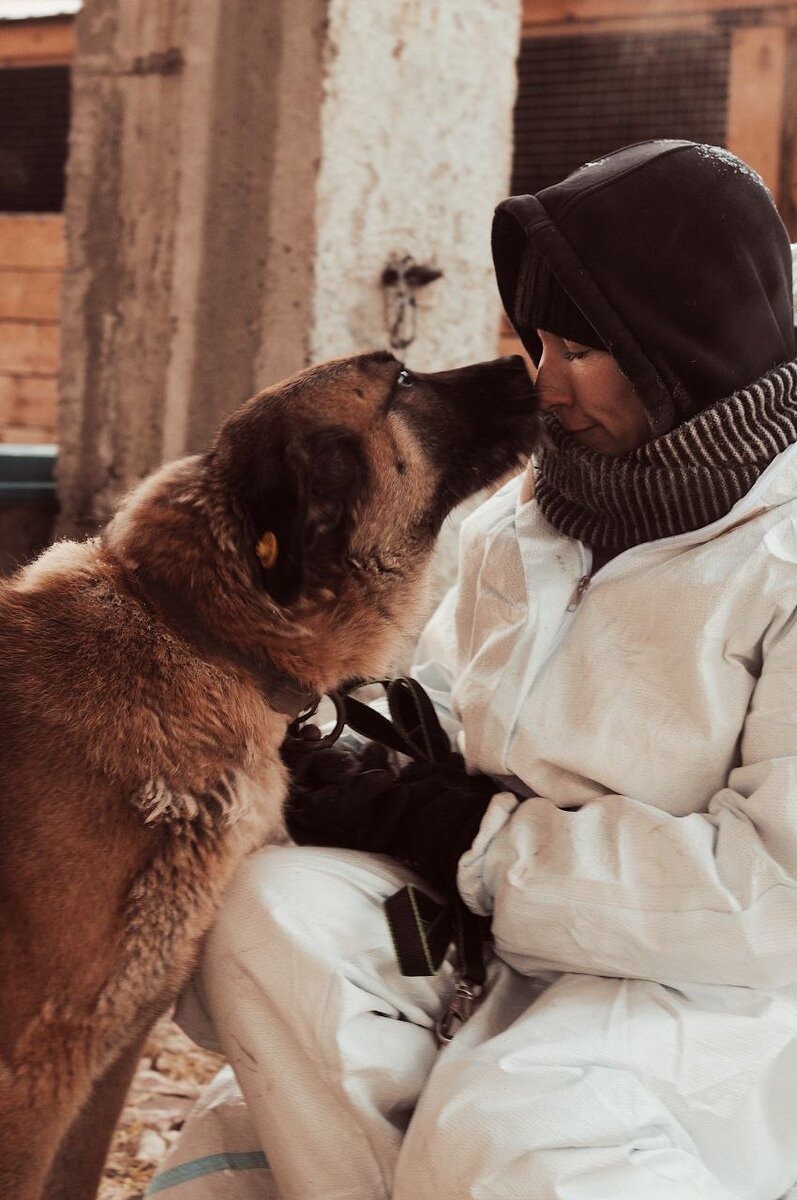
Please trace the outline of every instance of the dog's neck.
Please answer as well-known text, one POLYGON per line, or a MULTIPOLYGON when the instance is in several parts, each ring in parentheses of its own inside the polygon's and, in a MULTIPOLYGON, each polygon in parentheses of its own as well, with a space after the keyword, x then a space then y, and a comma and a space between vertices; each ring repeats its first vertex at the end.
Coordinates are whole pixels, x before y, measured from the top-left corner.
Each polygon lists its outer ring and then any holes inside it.
POLYGON ((202 653, 209 654, 235 666, 252 678, 259 690, 272 708, 294 720, 303 713, 316 707, 320 699, 319 692, 305 686, 296 678, 270 661, 257 660, 242 653, 238 648, 209 632, 178 590, 151 575, 144 566, 131 571, 124 570, 125 579, 132 591, 149 607, 157 609, 157 615, 182 637, 192 643, 202 653))

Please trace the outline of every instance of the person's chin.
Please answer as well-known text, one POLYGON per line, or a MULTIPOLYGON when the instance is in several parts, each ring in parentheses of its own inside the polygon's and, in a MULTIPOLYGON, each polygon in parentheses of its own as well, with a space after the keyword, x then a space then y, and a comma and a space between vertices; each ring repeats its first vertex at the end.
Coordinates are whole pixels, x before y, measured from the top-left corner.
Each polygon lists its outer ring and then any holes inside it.
POLYGON ((630 447, 620 444, 601 426, 597 425, 572 433, 574 440, 587 449, 595 453, 613 457, 620 456, 629 452, 630 447))
POLYGON ((575 441, 584 446, 591 449, 599 449, 597 443, 601 442, 604 431, 597 425, 592 425, 569 431, 570 435, 575 441))

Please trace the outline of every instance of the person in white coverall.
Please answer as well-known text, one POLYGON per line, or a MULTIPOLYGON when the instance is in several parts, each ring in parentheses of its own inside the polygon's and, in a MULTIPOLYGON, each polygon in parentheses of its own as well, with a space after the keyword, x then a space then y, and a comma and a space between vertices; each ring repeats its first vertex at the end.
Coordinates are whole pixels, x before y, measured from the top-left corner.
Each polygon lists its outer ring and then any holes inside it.
POLYGON ((347 787, 324 808, 297 799, 302 846, 268 847, 244 862, 227 895, 180 1017, 196 1040, 223 1050, 234 1070, 215 1083, 151 1187, 176 1200, 270 1197, 300 1200, 777 1200, 797 1182, 797 373, 790 242, 759 176, 722 149, 662 140, 624 148, 535 196, 513 197, 497 209, 492 241, 499 289, 512 322, 539 367, 537 390, 547 436, 538 456, 463 524, 458 581, 420 638, 414 675, 428 691, 483 797, 459 810, 442 785, 434 825, 403 789, 401 814, 385 833, 391 791, 349 814, 347 787), (491 924, 492 948, 483 1000, 442 1052, 433 1031, 453 992, 451 965, 428 977, 400 974, 382 905, 409 880, 445 892, 455 873, 460 896, 491 924), (449 871, 427 870, 424 841, 451 863, 449 871))

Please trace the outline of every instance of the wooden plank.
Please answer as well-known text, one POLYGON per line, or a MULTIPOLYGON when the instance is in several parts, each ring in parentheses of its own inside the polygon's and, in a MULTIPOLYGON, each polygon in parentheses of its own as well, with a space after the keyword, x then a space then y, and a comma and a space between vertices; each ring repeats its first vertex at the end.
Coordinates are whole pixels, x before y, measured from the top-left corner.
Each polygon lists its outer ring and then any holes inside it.
POLYGON ((0 24, 0 67, 16 66, 67 65, 71 63, 75 50, 74 22, 72 16, 56 19, 7 22, 0 24))
POLYGON ((4 270, 0 269, 0 319, 58 320, 59 316, 62 271, 34 271, 4 270))
POLYGON ((63 269, 65 260, 64 217, 60 214, 0 214, 0 269, 19 268, 37 270, 63 269))
POLYGON ((0 426, 0 443, 10 444, 21 444, 34 445, 48 444, 54 441, 54 430, 35 427, 15 425, 0 426))
POLYGON ((789 189, 788 204, 782 204, 786 211, 784 220, 792 243, 797 242, 797 153, 792 149, 791 165, 787 182, 789 189))
POLYGON ((704 33, 716 28, 715 20, 711 13, 677 14, 606 17, 596 21, 578 21, 538 24, 534 22, 523 23, 521 36, 537 38, 548 37, 552 38, 612 34, 632 35, 693 32, 704 33))
POLYGON ((0 372, 15 374, 56 374, 59 366, 59 324, 0 321, 0 372))
POLYGON ((0 375, 0 430, 10 425, 37 428, 51 435, 55 432, 57 421, 58 384, 57 377, 0 375))
POLYGON ((733 29, 731 45, 727 126, 727 147, 759 172, 777 200, 779 191, 786 70, 787 30, 779 26, 760 26, 733 29))
MULTIPOLYGON (((523 0, 523 26, 528 27, 552 23, 593 22, 609 18, 645 18, 651 15, 651 0, 523 0)), ((772 15, 789 12, 797 7, 794 3, 768 4, 764 3, 741 5, 730 0, 667 0, 663 7, 668 18, 705 13, 714 13, 733 10, 740 7, 762 11, 772 15)))

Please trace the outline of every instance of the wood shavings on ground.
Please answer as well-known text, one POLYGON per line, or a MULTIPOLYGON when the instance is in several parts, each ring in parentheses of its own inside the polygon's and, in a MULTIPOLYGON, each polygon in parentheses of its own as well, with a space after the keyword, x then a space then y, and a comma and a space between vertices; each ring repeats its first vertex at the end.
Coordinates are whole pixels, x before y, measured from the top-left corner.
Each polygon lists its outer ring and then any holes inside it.
POLYGON ((176 1140, 188 1113, 203 1086, 214 1076, 224 1061, 221 1057, 196 1047, 167 1016, 156 1025, 146 1045, 112 1144, 97 1200, 142 1200, 146 1187, 169 1146, 176 1140))

